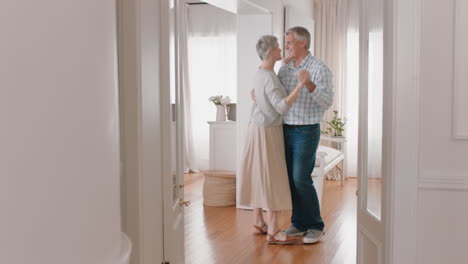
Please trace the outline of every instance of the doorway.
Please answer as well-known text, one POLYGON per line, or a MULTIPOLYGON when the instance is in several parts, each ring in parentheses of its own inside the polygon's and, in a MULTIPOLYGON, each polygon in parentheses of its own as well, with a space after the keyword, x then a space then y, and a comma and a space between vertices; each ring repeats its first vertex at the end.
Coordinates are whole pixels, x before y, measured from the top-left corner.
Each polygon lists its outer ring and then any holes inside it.
MULTIPOLYGON (((184 197, 179 194, 182 192, 177 192, 177 188, 182 189, 184 188, 183 183, 183 179, 176 177, 183 175, 183 171, 178 170, 180 171, 174 175, 177 176, 169 179, 171 180, 165 180, 166 183, 164 185, 165 187, 169 186, 168 190, 173 190, 170 201, 171 201, 169 208, 172 208, 172 213, 176 214, 180 214, 180 205, 184 205, 185 203, 184 197), (178 193, 179 196, 173 194, 178 193)), ((163 115, 167 114, 168 118, 161 118, 162 122, 170 122, 167 120, 181 120, 183 117, 177 109, 172 110, 171 103, 175 104, 179 103, 176 96, 174 102, 171 102, 169 99, 167 104, 162 106, 167 112, 163 115)), ((174 228, 180 224, 180 218, 176 217, 167 218, 169 214, 165 213, 165 223, 171 223, 170 227, 164 224, 164 228, 174 228)), ((169 243, 165 243, 164 247, 169 249, 173 248, 176 250, 181 250, 180 245, 180 239, 179 242, 174 242, 176 246, 173 246, 169 243)), ((170 167, 166 167, 161 175, 173 175, 172 171, 178 169, 171 169, 170 167)), ((173 234, 179 234, 176 232, 172 232, 171 229, 168 229, 163 232, 168 235, 173 234)), ((162 92, 165 97, 170 98, 169 91, 165 92, 162 92)), ((172 133, 169 131, 165 131, 166 138, 168 134, 177 135, 177 133, 172 133)), ((173 59, 176 61, 180 58, 177 50, 175 52, 178 55, 173 59)), ((166 162, 171 155, 163 155, 166 162)), ((162 31, 161 33, 163 34, 170 33, 164 32, 164 27, 161 27, 162 31)), ((180 148, 181 145, 176 143, 176 148, 180 148)), ((170 141, 162 141, 166 143, 164 144, 169 144, 170 141)), ((167 5, 169 9, 172 4, 169 3, 167 5)), ((175 87, 181 83, 174 83, 175 87)), ((177 47, 178 44, 175 41, 174 44, 177 47)), ((177 240, 172 236, 171 240, 177 240)), ((170 73, 162 71, 163 74, 170 73)), ((163 164, 162 164, 161 167, 168 166, 163 164)), ((177 151, 174 153, 182 153, 182 151, 178 152, 177 151)), ((174 25, 176 25, 176 20, 174 20, 174 25)), ((166 201, 168 196, 164 196, 166 201)), ((169 260, 170 254, 167 254, 169 260)), ((171 164, 171 162, 167 162, 167 164, 171 164)), ((162 147, 161 149, 167 149, 162 147)), ((170 147, 166 148, 170 150, 170 147)), ((174 27, 174 32, 176 30, 174 27)), ((168 154, 167 152, 163 154, 168 154)), ((181 91, 175 92, 177 93, 181 91)), ((178 136, 180 137, 180 133, 178 136)), ((164 47, 169 48, 170 47, 164 47)))
MULTIPOLYGON (((383 10, 376 6, 369 9, 363 9, 369 14, 379 14, 381 19, 373 22, 378 23, 373 30, 369 33, 370 39, 360 40, 366 41, 371 45, 370 50, 363 49, 361 53, 366 54, 367 63, 374 72, 367 73, 363 78, 370 76, 374 78, 368 81, 367 87, 371 87, 372 96, 369 98, 361 94, 363 101, 368 102, 374 107, 372 108, 367 107, 369 115, 367 119, 373 119, 367 123, 375 127, 369 129, 372 134, 366 134, 362 140, 372 140, 372 143, 367 144, 369 153, 367 157, 377 158, 374 160, 368 160, 368 165, 372 164, 373 167, 365 168, 366 172, 372 170, 372 176, 366 176, 365 191, 360 193, 366 197, 366 210, 372 213, 375 218, 380 219, 382 199, 381 201, 382 190, 381 183, 382 175, 381 171, 382 135, 382 107, 383 69, 383 10), (378 110, 374 112, 368 110, 378 110)), ((241 230, 234 228, 229 228, 232 233, 225 233, 227 227, 219 226, 220 230, 212 229, 212 223, 208 216, 213 216, 213 222, 224 222, 228 226, 237 225, 237 223, 223 221, 227 219, 234 219, 239 220, 238 224, 247 228, 250 226, 248 216, 248 212, 242 212, 237 214, 235 208, 233 212, 225 208, 219 210, 219 218, 217 218, 216 210, 212 208, 203 207, 201 197, 201 186, 202 176, 194 173, 185 185, 185 199, 193 201, 191 207, 185 209, 190 218, 203 213, 204 220, 185 224, 186 231, 197 226, 199 230, 203 230, 203 232, 189 231, 191 239, 200 238, 204 245, 212 244, 205 249, 186 252, 186 261, 189 259, 202 259, 201 262, 208 262, 218 258, 224 254, 218 252, 224 252, 225 256, 230 254, 239 255, 234 253, 234 249, 230 247, 231 251, 216 248, 224 243, 222 239, 231 238, 235 234, 241 234, 239 244, 248 244, 250 249, 254 248, 252 255, 256 252, 262 252, 260 247, 255 245, 254 240, 245 240, 246 233, 241 230), (210 234, 216 234, 221 237, 218 241, 216 235, 212 238, 210 234), (231 216, 224 219, 222 215, 227 215, 231 216), (203 259, 204 256, 209 259, 203 259)), ((313 257, 321 255, 316 252, 331 250, 326 254, 322 254, 322 257, 327 257, 323 263, 334 263, 331 261, 339 261, 335 263, 343 263, 338 259, 355 259, 355 255, 356 242, 347 242, 351 240, 357 240, 355 231, 351 239, 344 239, 341 241, 334 241, 324 242, 330 244, 343 246, 342 251, 329 248, 329 245, 324 245, 325 248, 317 247, 305 254, 300 254, 303 260, 309 256, 311 261, 324 261, 323 259, 318 260, 313 257), (346 249, 345 245, 354 249, 352 250, 346 249), (343 253, 343 249, 348 253, 343 253), (307 254, 314 252, 310 256, 307 254)), ((348 212, 347 202, 352 201, 357 204, 355 192, 350 192, 349 189, 358 189, 358 183, 356 179, 350 179, 347 183, 347 190, 343 190, 345 199, 340 201, 345 204, 342 210, 348 212)), ((324 213, 336 213, 338 202, 330 204, 324 203, 325 208, 324 213)), ((332 183, 328 183, 325 187, 325 192, 336 195, 337 186, 332 183)), ((348 214, 347 221, 343 223, 349 233, 349 226, 356 230, 356 220, 351 221, 348 214)), ((357 41, 357 52, 359 55, 359 34, 350 36, 349 42, 353 41, 357 41)), ((333 223, 340 222, 341 216, 334 219, 330 219, 330 227, 333 227, 333 223)), ((195 248, 194 240, 186 241, 186 249, 192 246, 195 248)), ((288 225, 288 217, 286 213, 283 217, 284 226, 288 225)), ((333 229, 331 233, 339 236, 339 231, 333 229)), ((357 2, 359 12, 359 4, 364 5, 365 1, 357 2)), ((361 74, 359 70, 352 73, 357 75, 361 74)), ((359 33, 359 18, 357 22, 357 30, 359 33)), ((355 205, 351 211, 357 212, 355 205)), ((329 201, 333 196, 324 198, 329 201)), ((359 80, 359 78, 354 78, 354 81, 359 80)), ((356 88, 359 88, 359 84, 356 84, 356 88)), ((358 169, 362 172, 364 168, 358 169)), ((361 58, 357 56, 358 61, 361 58)), ((362 180, 359 184, 363 184, 362 180)), ((294 255, 298 255, 296 251, 294 255)))

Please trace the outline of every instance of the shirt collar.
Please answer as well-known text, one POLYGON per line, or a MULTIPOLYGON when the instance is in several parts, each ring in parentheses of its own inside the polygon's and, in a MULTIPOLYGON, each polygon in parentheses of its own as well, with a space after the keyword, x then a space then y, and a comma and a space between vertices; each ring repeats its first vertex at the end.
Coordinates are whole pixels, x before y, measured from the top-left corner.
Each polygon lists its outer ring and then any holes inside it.
POLYGON ((293 70, 297 70, 303 68, 301 67, 307 63, 312 60, 313 57, 309 51, 306 57, 305 57, 301 63, 297 68, 295 67, 294 66, 294 61, 289 62, 288 64, 288 68, 293 70))

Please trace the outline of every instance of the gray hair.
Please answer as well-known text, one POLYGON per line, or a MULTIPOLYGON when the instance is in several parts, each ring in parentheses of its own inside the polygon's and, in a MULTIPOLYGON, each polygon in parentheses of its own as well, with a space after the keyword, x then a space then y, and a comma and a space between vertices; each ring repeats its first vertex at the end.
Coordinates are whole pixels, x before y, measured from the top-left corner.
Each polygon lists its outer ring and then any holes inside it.
POLYGON ((295 35, 295 38, 301 41, 303 40, 307 40, 306 41, 305 47, 307 51, 308 50, 310 49, 311 36, 309 32, 306 28, 297 26, 299 27, 293 27, 287 30, 289 31, 286 32, 286 36, 292 33, 296 34, 295 35))
POLYGON ((262 61, 266 59, 269 55, 271 49, 273 48, 277 48, 279 45, 278 40, 275 36, 269 35, 264 35, 258 40, 256 46, 256 50, 258 55, 262 61))

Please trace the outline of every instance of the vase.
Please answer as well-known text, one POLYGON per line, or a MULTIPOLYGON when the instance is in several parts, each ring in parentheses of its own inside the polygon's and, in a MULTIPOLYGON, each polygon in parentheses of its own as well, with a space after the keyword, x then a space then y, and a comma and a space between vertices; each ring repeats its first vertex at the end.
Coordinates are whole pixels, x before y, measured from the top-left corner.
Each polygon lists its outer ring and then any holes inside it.
POLYGON ((226 121, 226 110, 224 105, 216 105, 217 110, 216 117, 216 121, 226 121))
POLYGON ((235 103, 231 103, 226 106, 227 116, 227 121, 236 121, 236 105, 235 103))

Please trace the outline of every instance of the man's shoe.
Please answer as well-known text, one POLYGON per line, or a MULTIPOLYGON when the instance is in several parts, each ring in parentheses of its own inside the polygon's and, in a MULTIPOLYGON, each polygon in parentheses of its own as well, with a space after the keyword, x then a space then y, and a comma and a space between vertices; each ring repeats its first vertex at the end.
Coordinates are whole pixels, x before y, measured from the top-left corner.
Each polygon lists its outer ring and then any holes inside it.
POLYGON ((304 244, 311 244, 316 243, 322 239, 325 233, 323 231, 317 230, 308 230, 307 234, 304 236, 303 241, 304 244))
POLYGON ((284 232, 289 236, 302 236, 308 231, 302 231, 296 228, 292 225, 284 232))

